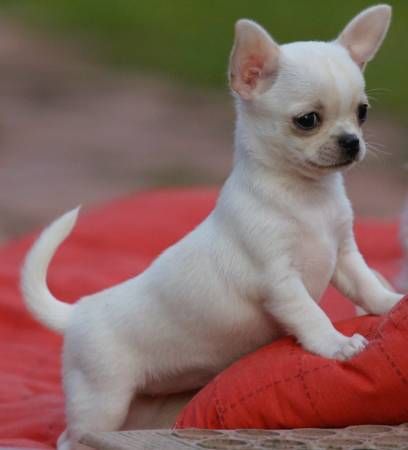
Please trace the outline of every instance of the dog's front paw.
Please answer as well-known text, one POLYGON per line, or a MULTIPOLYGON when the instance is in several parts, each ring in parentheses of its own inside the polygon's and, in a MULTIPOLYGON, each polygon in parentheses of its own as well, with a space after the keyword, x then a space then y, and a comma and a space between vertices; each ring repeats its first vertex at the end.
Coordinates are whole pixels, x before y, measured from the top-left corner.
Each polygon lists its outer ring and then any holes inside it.
POLYGON ((346 337, 346 338, 337 351, 334 353, 333 358, 339 360, 344 361, 349 359, 361 352, 366 347, 368 343, 367 339, 363 336, 359 334, 355 334, 350 337, 346 337))
POLYGON ((304 347, 312 352, 324 357, 344 361, 349 359, 361 352, 367 346, 368 342, 366 338, 358 333, 350 337, 345 336, 340 333, 336 332, 329 336, 323 337, 317 342, 306 345, 304 347))

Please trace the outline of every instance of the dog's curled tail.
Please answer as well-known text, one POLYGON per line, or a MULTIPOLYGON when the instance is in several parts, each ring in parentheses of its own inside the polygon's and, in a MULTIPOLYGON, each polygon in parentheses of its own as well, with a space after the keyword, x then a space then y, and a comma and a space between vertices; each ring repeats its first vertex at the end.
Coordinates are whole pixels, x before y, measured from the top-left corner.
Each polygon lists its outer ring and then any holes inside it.
POLYGON ((34 317, 40 322, 49 328, 62 334, 66 328, 73 306, 60 301, 53 296, 48 288, 46 279, 48 266, 55 252, 60 245, 70 233, 76 222, 80 208, 79 207, 66 213, 55 221, 44 230, 27 255, 22 269, 21 278, 21 289, 27 307, 34 317))

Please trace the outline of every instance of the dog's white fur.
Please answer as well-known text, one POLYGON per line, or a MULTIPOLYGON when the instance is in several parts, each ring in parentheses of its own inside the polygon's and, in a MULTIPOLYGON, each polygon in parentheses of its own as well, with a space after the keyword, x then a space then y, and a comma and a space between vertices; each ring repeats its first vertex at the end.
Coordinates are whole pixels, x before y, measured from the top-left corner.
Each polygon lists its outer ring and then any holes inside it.
POLYGON ((236 99, 237 118, 234 167, 222 190, 215 208, 206 220, 179 242, 162 253, 144 273, 126 282, 82 299, 71 307, 55 299, 46 286, 47 267, 56 249, 74 226, 79 210, 68 212, 45 230, 28 255, 22 272, 22 288, 28 308, 41 322, 64 335, 63 367, 68 429, 59 440, 59 449, 77 448, 76 440, 84 430, 114 430, 121 426, 133 396, 138 393, 170 393, 198 388, 239 357, 287 333, 294 335, 305 349, 327 358, 348 359, 363 349, 368 342, 360 335, 347 337, 338 332, 317 303, 330 282, 365 310, 377 314, 387 312, 402 296, 386 289, 367 266, 357 248, 352 231, 352 211, 337 164, 344 162, 337 141, 342 132, 355 133, 361 140, 360 160, 364 156, 365 146, 356 117, 357 104, 366 101, 362 69, 377 51, 387 31, 391 10, 387 5, 367 9, 356 17, 334 42, 301 42, 278 46, 262 27, 249 20, 238 20, 230 65, 230 83, 236 99), (311 132, 300 131, 294 126, 293 117, 319 110, 323 119, 321 125, 311 132))
POLYGON ((403 210, 401 221, 400 232, 401 242, 404 253, 402 268, 401 272, 396 282, 397 287, 403 291, 408 290, 408 200, 407 200, 403 210))

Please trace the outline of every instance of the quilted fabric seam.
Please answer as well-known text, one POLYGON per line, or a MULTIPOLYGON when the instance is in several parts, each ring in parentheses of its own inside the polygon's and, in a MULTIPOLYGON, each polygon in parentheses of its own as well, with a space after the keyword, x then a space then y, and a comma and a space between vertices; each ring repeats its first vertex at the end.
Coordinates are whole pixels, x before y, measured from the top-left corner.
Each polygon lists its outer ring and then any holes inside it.
POLYGON ((399 367, 391 357, 385 349, 384 345, 380 342, 377 343, 379 350, 383 353, 387 360, 390 366, 393 370, 394 372, 397 376, 403 383, 404 384, 408 386, 408 381, 407 379, 399 367))
POLYGON ((313 400, 305 379, 306 372, 307 371, 303 370, 302 363, 302 355, 299 355, 298 357, 299 375, 302 387, 310 406, 315 413, 317 417, 318 417, 321 424, 327 426, 326 422, 320 413, 317 407, 317 406, 313 400))
POLYGON ((219 423, 220 424, 222 429, 226 429, 225 423, 224 412, 226 409, 222 406, 219 395, 218 390, 218 385, 217 381, 214 381, 214 390, 215 404, 215 408, 219 423))
MULTIPOLYGON (((379 350, 383 353, 387 360, 390 366, 399 379, 403 382, 402 383, 408 386, 408 381, 400 369, 395 362, 390 356, 385 349, 382 343, 378 342, 378 346, 379 350)), ((408 409, 404 407, 405 408, 402 408, 405 414, 408 415, 408 409)))
POLYGON ((408 313, 403 316, 399 318, 398 322, 396 322, 393 316, 395 315, 391 313, 388 318, 392 322, 396 329, 401 330, 401 322, 405 322, 406 321, 408 317, 408 313))
MULTIPOLYGON (((242 396, 233 403, 224 406, 224 412, 228 409, 233 409, 235 408, 249 399, 260 393, 270 389, 275 386, 282 383, 288 383, 300 377, 297 373, 296 375, 279 380, 274 381, 266 384, 257 388, 242 396)), ((324 369, 331 368, 331 364, 324 364, 326 365, 319 366, 313 369, 308 370, 303 373, 304 375, 317 372, 324 369)))

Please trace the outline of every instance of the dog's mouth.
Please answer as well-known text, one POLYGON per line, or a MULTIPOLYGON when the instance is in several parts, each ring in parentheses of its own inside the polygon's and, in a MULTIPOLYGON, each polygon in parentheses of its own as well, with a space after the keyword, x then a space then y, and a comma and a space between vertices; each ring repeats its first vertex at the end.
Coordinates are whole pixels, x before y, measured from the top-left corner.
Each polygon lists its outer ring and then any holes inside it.
POLYGON ((332 164, 325 165, 321 165, 313 161, 309 160, 307 162, 310 166, 323 170, 330 170, 337 169, 339 168, 348 166, 355 162, 355 159, 349 159, 343 161, 332 164))

